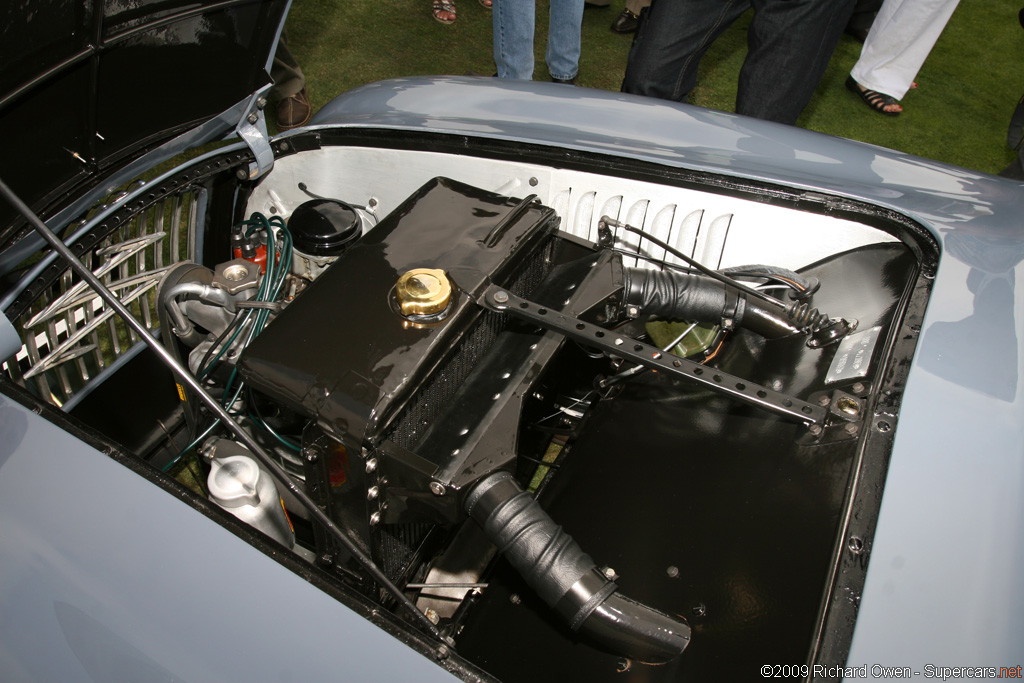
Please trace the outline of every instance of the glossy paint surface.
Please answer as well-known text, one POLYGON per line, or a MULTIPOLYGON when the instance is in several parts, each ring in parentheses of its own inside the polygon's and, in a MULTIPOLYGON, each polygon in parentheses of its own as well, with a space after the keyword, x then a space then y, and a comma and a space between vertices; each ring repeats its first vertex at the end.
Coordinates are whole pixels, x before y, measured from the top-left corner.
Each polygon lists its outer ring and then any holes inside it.
MULTIPOLYGON (((831 575, 835 542, 857 469, 858 440, 842 436, 841 426, 819 440, 809 439, 805 425, 721 398, 704 388, 650 372, 625 386, 621 394, 599 402, 550 483, 538 496, 543 506, 599 564, 613 567, 623 593, 664 612, 685 617, 693 630, 691 644, 681 657, 662 666, 633 665, 623 672, 617 658, 565 633, 521 583, 501 567, 464 632, 463 653, 504 680, 668 681, 743 681, 766 662, 805 662, 814 639, 821 601, 831 575), (521 651, 552 663, 542 671, 533 671, 521 651), (486 637, 499 623, 506 636, 500 643, 486 637), (520 605, 509 599, 512 592, 522 596, 520 605)), ((894 314, 914 268, 912 257, 902 245, 888 244, 841 254, 806 271, 824 283, 814 302, 827 310, 891 332, 894 314)), ((810 349, 801 336, 769 341, 741 332, 720 356, 717 368, 794 396, 827 391, 826 374, 837 348, 810 349)), ((875 358, 867 382, 881 384, 883 372, 875 358)))
POLYGON ((861 200, 898 212, 925 226, 940 243, 942 256, 903 401, 876 537, 868 549, 869 569, 864 595, 850 597, 862 606, 848 663, 855 665, 882 663, 905 665, 1016 665, 1024 642, 1024 584, 1018 579, 1024 563, 1024 401, 1020 391, 1021 341, 1024 336, 1024 298, 1015 283, 1024 276, 1024 184, 872 146, 735 115, 613 93, 511 81, 442 77, 435 79, 404 79, 365 86, 337 99, 320 111, 314 123, 404 128, 500 138, 646 160, 675 167, 788 186, 802 191, 861 200))
POLYGON ((400 405, 423 384, 447 350, 456 344, 481 311, 468 298, 489 280, 507 274, 535 237, 549 230, 550 209, 533 207, 516 214, 517 201, 444 178, 434 178, 352 247, 264 332, 244 352, 240 367, 245 378, 289 407, 313 417, 337 439, 360 445, 375 438, 400 405), (418 323, 399 314, 394 292, 400 276, 414 269, 427 267, 444 270, 453 290, 448 310, 442 318, 418 323), (511 216, 511 220, 494 244, 488 244, 488 236, 511 216))
MULTIPOLYGON (((409 79, 365 86, 327 105, 316 123, 418 130, 504 139, 625 157, 866 201, 901 213, 923 224, 941 242, 943 255, 903 404, 888 479, 850 664, 1016 664, 1024 637, 1024 591, 1018 578, 1024 562, 1024 410, 1019 383, 1024 302, 1014 282, 1024 275, 1024 185, 862 144, 732 115, 615 94, 554 85, 449 78, 409 79)), ((431 680, 446 674, 223 529, 24 409, 6 404, 0 410, 4 446, 0 453, 0 614, 21 607, 40 621, 28 629, 24 620, 0 621, 0 667, 11 680, 113 680, 106 670, 93 674, 74 649, 96 645, 65 636, 87 621, 116 654, 128 653, 150 680, 262 680, 268 671, 284 680, 294 652, 316 657, 293 680, 328 679, 344 668, 356 680, 378 679, 385 665, 392 680, 431 680), (225 634, 225 661, 209 660, 209 633, 225 634), (182 590, 152 593, 152 580, 140 582, 134 569, 152 572, 158 583, 182 590), (211 613, 210 604, 243 604, 241 612, 211 613), (368 657, 342 661, 335 655, 343 645, 368 657), (173 663, 182 650, 203 653, 199 660, 173 663), (74 607, 57 614, 53 594, 74 607), (168 606, 180 611, 180 620, 165 624, 168 606), (267 610, 256 609, 253 596, 268 596, 267 610), (33 649, 69 641, 66 651, 33 649), (293 628, 299 619, 309 620, 309 630, 293 628), (240 584, 212 580, 227 575, 240 584), (406 655, 417 663, 406 673, 406 655), (194 628, 197 613, 204 628, 194 628)))
MULTIPOLYGON (((7 138, 5 152, 0 158, 0 175, 34 210, 52 213, 55 202, 68 202, 67 192, 74 193, 154 146, 214 118, 270 83, 265 67, 274 48, 287 0, 240 0, 203 7, 189 2, 79 2, 9 2, 0 14, 0 129, 19 132, 7 138)), ((6 204, 0 206, 0 230, 6 230, 17 219, 6 204)))
POLYGON ((0 670, 3 681, 155 681, 288 681, 339 680, 366 681, 391 680, 451 681, 448 673, 239 538, 118 463, 11 400, 0 395, 0 614, 0 670))
POLYGON ((553 84, 483 78, 447 77, 398 79, 362 86, 336 98, 317 113, 312 125, 336 124, 446 132, 535 143, 634 159, 855 198, 898 210, 933 228, 938 237, 938 226, 954 227, 966 223, 985 223, 986 229, 1013 232, 1024 214, 1024 184, 870 145, 738 115, 642 97, 583 88, 562 88, 553 84))

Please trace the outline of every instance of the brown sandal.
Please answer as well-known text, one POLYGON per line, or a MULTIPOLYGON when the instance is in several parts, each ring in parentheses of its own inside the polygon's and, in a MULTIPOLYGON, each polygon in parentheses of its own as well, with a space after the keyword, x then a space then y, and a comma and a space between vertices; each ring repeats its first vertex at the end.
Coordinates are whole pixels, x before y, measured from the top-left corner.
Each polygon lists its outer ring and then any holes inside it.
POLYGON ((897 100, 888 95, 872 90, 864 88, 851 76, 846 81, 846 87, 852 92, 858 95, 864 103, 874 110, 886 116, 898 116, 902 111, 902 107, 896 111, 889 111, 885 107, 893 105, 900 106, 897 100))
POLYGON ((486 9, 492 9, 493 7, 493 0, 479 0, 480 5, 486 9))
POLYGON ((455 22, 456 18, 456 7, 453 0, 432 0, 432 14, 435 20, 444 24, 451 24, 455 22))

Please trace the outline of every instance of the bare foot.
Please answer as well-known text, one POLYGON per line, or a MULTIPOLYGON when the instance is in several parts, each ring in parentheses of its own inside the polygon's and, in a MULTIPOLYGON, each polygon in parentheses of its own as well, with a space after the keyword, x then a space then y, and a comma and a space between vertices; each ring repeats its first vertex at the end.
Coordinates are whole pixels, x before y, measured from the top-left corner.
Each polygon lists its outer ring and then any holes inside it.
POLYGON ((434 19, 443 24, 451 24, 455 22, 456 18, 456 8, 453 0, 432 0, 432 12, 434 19))

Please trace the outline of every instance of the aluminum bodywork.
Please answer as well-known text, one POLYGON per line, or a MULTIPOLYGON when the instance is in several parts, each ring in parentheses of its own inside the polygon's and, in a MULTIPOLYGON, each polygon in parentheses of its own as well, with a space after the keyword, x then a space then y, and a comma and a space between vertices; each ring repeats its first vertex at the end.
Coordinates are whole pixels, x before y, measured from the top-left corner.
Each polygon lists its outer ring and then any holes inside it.
POLYGON ((849 665, 1015 665, 1024 636, 1024 589, 1016 579, 1024 562, 1024 501, 1019 494, 1024 475, 1024 407, 1020 386, 1024 299, 1015 282, 1024 276, 1024 183, 959 168, 886 149, 726 113, 607 92, 514 82, 483 86, 467 78, 404 79, 365 86, 336 99, 317 114, 313 125, 368 125, 525 140, 768 182, 799 192, 846 196, 887 208, 919 221, 942 243, 942 255, 903 402, 876 535, 864 595, 850 598, 861 603, 849 665))
MULTIPOLYGON (((923 224, 940 243, 942 250, 903 400, 874 543, 851 552, 851 561, 871 560, 864 594, 848 596, 861 604, 848 665, 1015 665, 1024 636, 1024 591, 1016 577, 1024 563, 1024 505, 1018 492, 1024 475, 1024 405, 1019 388, 1022 300, 1014 284, 1024 255, 1024 185, 875 147, 724 113, 616 94, 553 85, 443 77, 435 79, 403 79, 365 86, 338 98, 318 113, 313 127, 422 131, 469 138, 506 140, 629 159, 730 179, 754 181, 787 198, 838 197, 870 204, 923 224)), ((448 679, 446 674, 365 620, 364 615, 330 599, 302 579, 79 440, 5 397, 0 409, 6 456, 0 454, 0 576, 3 613, 47 614, 40 627, 51 636, 36 644, 17 619, 4 619, 0 667, 15 679, 109 680, 118 671, 159 680, 261 679, 268 670, 297 680, 336 675, 340 667, 356 679, 448 679), (174 652, 209 652, 211 637, 224 637, 224 651, 259 653, 235 660, 184 662, 174 652), (83 653, 103 649, 124 666, 107 670, 83 653), (45 644, 64 638, 76 656, 48 657, 45 644), (280 628, 267 614, 289 614, 294 622, 280 628), (318 654, 291 669, 291 653, 318 654), (233 577, 222 586, 207 579, 220 573, 233 577), (336 654, 342 633, 346 640, 344 662, 336 654), (194 629, 195 614, 209 619, 202 629, 194 629), (125 631, 125 624, 146 624, 146 629, 125 631), (241 563, 252 568, 237 583, 241 563)), ((890 416, 879 414, 870 423, 883 431, 890 416)))

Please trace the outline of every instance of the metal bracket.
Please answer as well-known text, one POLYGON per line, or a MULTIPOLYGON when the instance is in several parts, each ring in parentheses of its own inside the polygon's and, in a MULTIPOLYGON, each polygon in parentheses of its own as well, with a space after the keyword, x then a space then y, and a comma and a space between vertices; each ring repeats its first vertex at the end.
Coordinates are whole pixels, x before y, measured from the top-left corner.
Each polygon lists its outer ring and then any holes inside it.
POLYGON ((674 355, 664 353, 658 348, 526 300, 491 284, 478 299, 477 303, 490 310, 507 313, 590 346, 650 369, 654 369, 675 377, 699 384, 749 405, 753 405, 785 417, 795 418, 803 423, 824 425, 826 416, 826 409, 786 395, 729 374, 674 355))
POLYGON ((255 161, 250 163, 247 176, 239 179, 253 180, 263 175, 271 170, 274 164, 274 154, 270 145, 264 110, 267 102, 265 92, 259 92, 251 100, 246 114, 239 122, 236 128, 236 134, 243 140, 253 153, 255 161))

